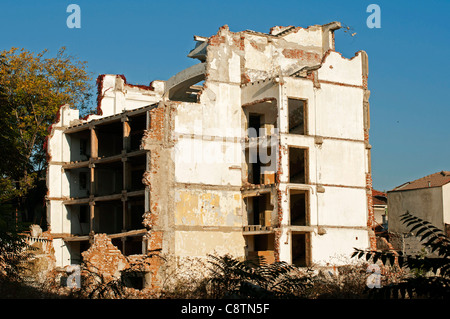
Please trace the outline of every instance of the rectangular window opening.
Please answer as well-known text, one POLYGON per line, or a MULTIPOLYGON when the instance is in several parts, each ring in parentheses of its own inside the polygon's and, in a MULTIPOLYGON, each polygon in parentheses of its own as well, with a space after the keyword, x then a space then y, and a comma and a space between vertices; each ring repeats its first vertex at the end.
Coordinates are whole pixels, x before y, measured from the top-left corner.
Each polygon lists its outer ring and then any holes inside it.
POLYGON ((309 226, 308 201, 308 195, 307 191, 291 190, 289 200, 290 198, 290 224, 297 226, 309 226))
POLYGON ((96 133, 98 141, 97 145, 98 149, 98 158, 107 157, 116 155, 121 154, 123 147, 123 125, 120 121, 118 122, 110 123, 96 126, 96 133))
POLYGON ((147 129, 147 121, 146 114, 145 114, 134 117, 130 117, 130 126, 131 130, 128 137, 130 141, 129 142, 129 150, 132 151, 139 150, 145 130, 147 129))
POLYGON ((79 221, 81 223, 90 223, 90 218, 89 205, 80 205, 79 210, 80 208, 79 221))
MULTIPOLYGON (((259 136, 259 130, 261 126, 261 120, 262 116, 258 114, 249 114, 249 117, 248 128, 252 130, 254 129, 256 131, 256 137, 260 137, 259 136)), ((253 136, 251 137, 255 137, 255 136, 253 136)))
POLYGON ((293 147, 289 147, 289 182, 292 183, 307 184, 307 171, 306 169, 307 149, 293 147))
POLYGON ((295 234, 296 233, 292 234, 292 264, 299 267, 304 267, 308 266, 308 253, 307 242, 308 242, 307 238, 307 234, 303 233, 295 234))
POLYGON ((288 130, 290 134, 295 134, 306 135, 306 124, 305 111, 306 101, 298 99, 294 99, 288 98, 288 114, 289 112, 288 121, 288 130))
POLYGON ((274 208, 270 201, 270 193, 266 193, 268 194, 263 194, 259 196, 249 197, 248 210, 249 214, 248 215, 248 223, 251 225, 272 226, 272 212, 274 208))
POLYGON ((247 259, 255 262, 259 262, 259 264, 266 264, 264 263, 270 264, 275 262, 274 252, 275 248, 275 234, 265 234, 263 235, 248 236, 247 241, 248 251, 247 255, 247 259))
POLYGON ((145 287, 145 278, 146 274, 145 272, 131 271, 123 271, 122 274, 122 280, 125 286, 125 287, 134 289, 141 290, 145 287))
POLYGON ((123 206, 121 201, 108 201, 106 202, 102 202, 96 203, 95 207, 94 230, 97 233, 115 234, 122 232, 123 226, 123 206))

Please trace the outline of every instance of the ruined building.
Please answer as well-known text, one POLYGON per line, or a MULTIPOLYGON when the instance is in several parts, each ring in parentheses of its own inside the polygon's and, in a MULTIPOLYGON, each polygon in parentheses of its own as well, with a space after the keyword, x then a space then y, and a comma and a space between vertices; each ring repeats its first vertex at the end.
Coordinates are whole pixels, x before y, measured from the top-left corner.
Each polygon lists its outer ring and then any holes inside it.
MULTIPOLYGON (((48 140, 48 220, 52 236, 57 266, 80 263, 84 259, 101 264, 114 274, 129 261, 145 258, 145 254, 156 253, 181 259, 185 257, 204 257, 211 253, 227 254, 242 258, 262 256, 269 262, 281 260, 301 266, 330 263, 336 255, 350 257, 354 247, 363 248, 374 247, 369 131, 368 57, 362 50, 349 60, 335 51, 334 32, 342 27, 338 22, 307 27, 273 27, 268 34, 253 31, 231 32, 226 25, 211 37, 195 36, 196 46, 188 55, 199 62, 164 81, 152 81, 149 86, 130 85, 122 75, 103 75, 98 78, 98 112, 80 120, 78 110, 62 106, 48 140)), ((153 275, 146 278, 146 285, 156 279, 160 266, 145 270, 153 275)))

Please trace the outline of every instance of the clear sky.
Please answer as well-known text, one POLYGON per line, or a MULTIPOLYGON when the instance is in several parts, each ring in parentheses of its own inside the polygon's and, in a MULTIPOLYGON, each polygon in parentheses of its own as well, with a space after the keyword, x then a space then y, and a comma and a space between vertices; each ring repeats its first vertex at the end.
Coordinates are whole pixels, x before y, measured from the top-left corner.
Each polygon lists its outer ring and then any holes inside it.
POLYGON ((185 57, 194 46, 193 35, 210 36, 216 33, 220 26, 227 24, 232 32, 249 29, 266 33, 275 25, 287 26, 292 25, 304 27, 338 20, 352 32, 336 31, 336 49, 349 59, 359 50, 365 50, 369 56, 369 80, 371 115, 370 141, 372 146, 372 164, 374 189, 389 190, 403 183, 443 170, 450 170, 450 79, 450 30, 448 26, 450 15, 450 1, 438 0, 420 1, 303 1, 297 0, 275 1, 217 0, 163 1, 73 0, 69 1, 1 0, 0 5, 0 50, 17 47, 39 52, 47 48, 53 56, 61 46, 66 46, 68 52, 87 62, 94 79, 100 74, 124 74, 128 82, 134 84, 148 84, 154 79, 164 80, 198 61, 185 57), (67 6, 72 3, 81 6, 81 29, 67 28, 67 6), (365 22, 371 13, 365 11, 371 3, 378 4, 381 10, 381 28, 369 28, 365 22))

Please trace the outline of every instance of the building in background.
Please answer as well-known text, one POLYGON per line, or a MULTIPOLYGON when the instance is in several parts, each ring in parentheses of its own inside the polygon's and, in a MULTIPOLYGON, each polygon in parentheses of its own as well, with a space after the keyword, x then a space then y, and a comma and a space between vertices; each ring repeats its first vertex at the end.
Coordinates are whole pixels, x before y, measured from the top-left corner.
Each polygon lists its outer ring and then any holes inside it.
POLYGON ((388 192, 389 220, 389 240, 395 249, 399 250, 407 254, 419 254, 423 252, 423 246, 415 235, 409 231, 405 224, 400 220, 402 214, 408 212, 413 215, 431 223, 448 234, 450 222, 450 171, 441 171, 401 185, 388 192))
POLYGON ((152 253, 175 257, 179 262, 186 258, 204 258, 209 254, 229 254, 241 258, 264 257, 267 262, 284 261, 300 266, 334 263, 342 256, 348 259, 355 248, 375 248, 369 133, 368 57, 362 50, 349 60, 334 50, 334 31, 342 28, 338 22, 307 27, 273 27, 268 34, 252 31, 232 32, 225 25, 212 37, 195 36, 196 46, 188 55, 200 62, 164 81, 154 81, 148 86, 130 85, 122 75, 103 75, 98 78, 98 113, 80 120, 78 111, 67 106, 61 107, 58 119, 52 127, 48 142, 47 207, 57 267, 87 261, 115 277, 126 267, 139 267, 144 287, 155 287, 165 268, 153 258, 142 268, 137 266, 152 253))

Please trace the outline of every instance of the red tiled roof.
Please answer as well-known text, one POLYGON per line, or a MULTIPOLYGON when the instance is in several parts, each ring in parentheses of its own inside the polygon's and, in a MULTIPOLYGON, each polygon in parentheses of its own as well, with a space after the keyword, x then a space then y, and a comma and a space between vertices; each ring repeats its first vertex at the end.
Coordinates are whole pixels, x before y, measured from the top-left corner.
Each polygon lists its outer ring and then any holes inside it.
POLYGON ((401 185, 393 189, 392 191, 399 191, 417 189, 433 187, 439 187, 444 185, 450 182, 450 171, 442 171, 418 179, 401 185))
POLYGON ((372 189, 372 196, 381 196, 385 197, 387 196, 385 192, 377 191, 379 190, 372 189))
POLYGON ((372 190, 373 205, 386 205, 387 203, 387 197, 386 193, 373 189, 372 190))

